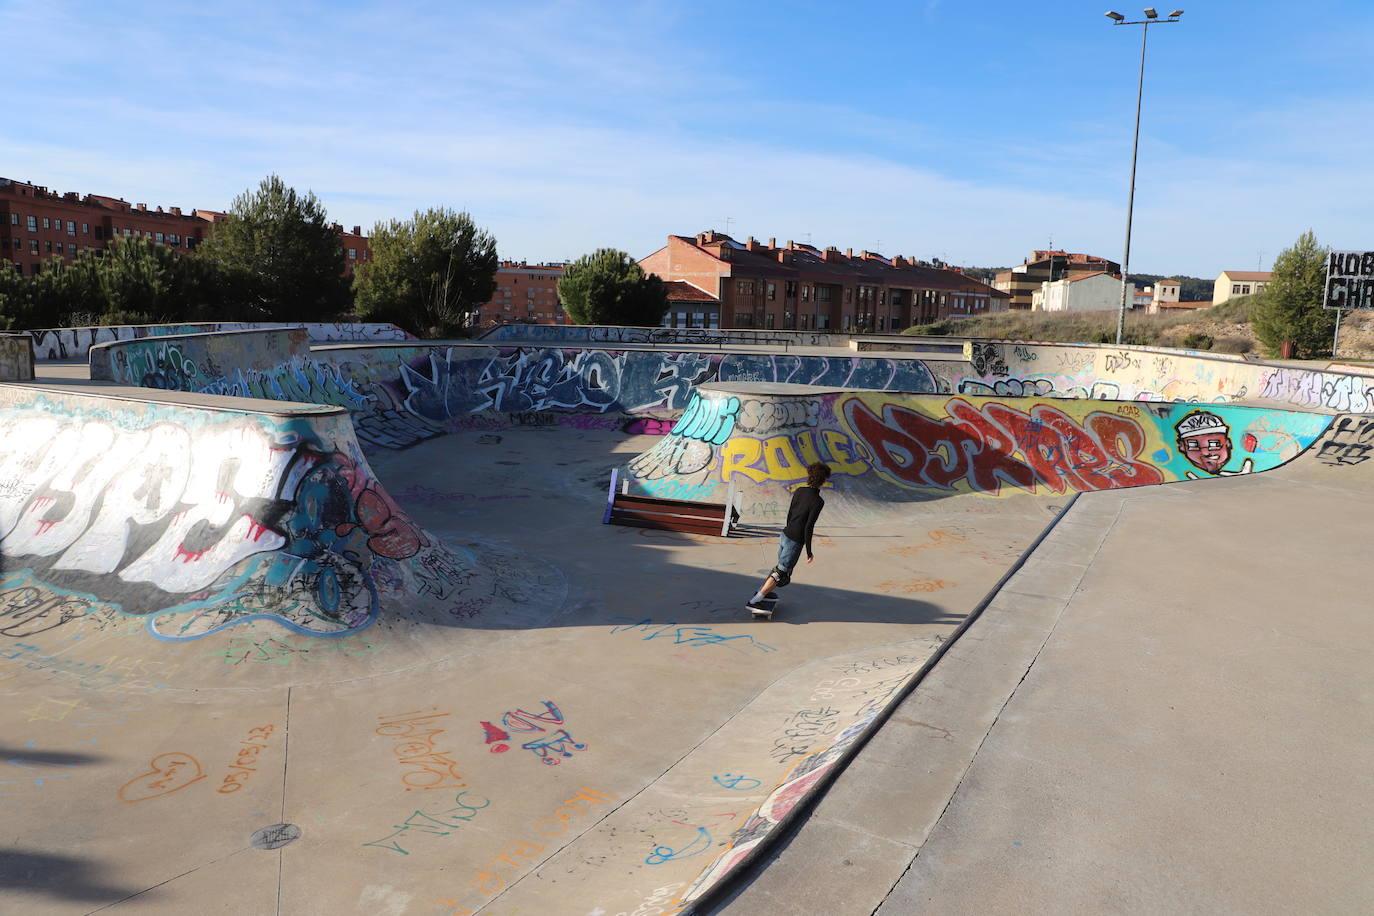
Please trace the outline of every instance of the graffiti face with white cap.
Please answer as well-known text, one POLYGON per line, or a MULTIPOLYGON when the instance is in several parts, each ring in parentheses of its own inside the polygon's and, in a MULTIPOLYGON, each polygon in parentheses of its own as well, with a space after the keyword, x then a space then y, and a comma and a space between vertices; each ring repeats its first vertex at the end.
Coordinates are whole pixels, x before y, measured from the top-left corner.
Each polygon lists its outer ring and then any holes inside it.
POLYGON ((1227 425, 1217 414, 1203 410, 1196 410, 1187 414, 1175 427, 1178 438, 1179 451, 1196 467, 1213 474, 1219 474, 1230 459, 1232 446, 1227 425))

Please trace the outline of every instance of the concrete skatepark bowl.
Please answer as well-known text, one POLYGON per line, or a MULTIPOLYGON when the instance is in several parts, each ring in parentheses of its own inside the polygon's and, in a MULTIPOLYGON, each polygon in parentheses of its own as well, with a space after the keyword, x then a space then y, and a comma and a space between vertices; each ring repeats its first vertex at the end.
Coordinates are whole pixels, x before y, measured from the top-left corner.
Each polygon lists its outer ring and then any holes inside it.
MULTIPOLYGON (((1370 378, 1165 351, 1028 344, 967 344, 962 354, 840 350, 836 341, 571 327, 523 341, 512 328, 473 343, 385 342, 384 327, 358 345, 333 329, 237 328, 130 332, 68 342, 89 352, 90 372, 38 362, 38 380, 0 385, 0 803, 7 828, 0 857, 0 912, 488 913, 869 912, 915 912, 928 889, 984 879, 945 833, 976 835, 995 820, 960 781, 991 766, 978 749, 997 746, 998 676, 958 689, 983 703, 906 764, 930 785, 885 814, 908 829, 902 842, 865 853, 865 882, 836 881, 820 868, 799 869, 808 836, 832 837, 823 790, 850 793, 871 752, 907 729, 909 704, 957 706, 939 685, 974 661, 1003 655, 1052 624, 1043 606, 1058 589, 1045 569, 1067 557, 1085 582, 1120 517, 1097 507, 1141 493, 1227 499, 1252 484, 1291 494, 1306 486, 1367 502, 1366 453, 1374 444, 1370 378), (817 458, 835 468, 811 566, 802 567, 775 622, 752 623, 741 605, 771 564, 790 492, 817 458), (635 492, 709 501, 737 491, 746 527, 730 539, 598 525, 613 467, 635 492), (947 864, 932 873, 918 856, 928 839, 947 864)), ((916 778, 888 765, 864 804, 892 797, 883 780, 916 778)), ((1114 567, 1114 587, 1138 591, 1146 578, 1114 567)), ((1017 894, 1008 888, 981 911, 1005 911, 1017 894)))

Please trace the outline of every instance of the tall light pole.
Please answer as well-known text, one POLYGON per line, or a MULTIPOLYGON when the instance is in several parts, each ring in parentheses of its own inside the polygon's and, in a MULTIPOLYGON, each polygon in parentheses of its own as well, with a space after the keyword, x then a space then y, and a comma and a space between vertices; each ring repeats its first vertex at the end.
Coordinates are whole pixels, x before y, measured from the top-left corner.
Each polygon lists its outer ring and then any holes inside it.
POLYGON ((1136 171, 1143 86, 1146 41, 1150 25, 1178 22, 1184 11, 1176 10, 1169 13, 1167 18, 1160 19, 1155 7, 1144 8, 1145 20, 1127 22, 1124 15, 1110 10, 1104 15, 1113 20, 1114 25, 1142 25, 1141 55, 1128 196, 1128 203, 1122 271, 1121 299, 1116 340, 1118 347, 1123 342, 1129 283, 1128 274, 1136 171))

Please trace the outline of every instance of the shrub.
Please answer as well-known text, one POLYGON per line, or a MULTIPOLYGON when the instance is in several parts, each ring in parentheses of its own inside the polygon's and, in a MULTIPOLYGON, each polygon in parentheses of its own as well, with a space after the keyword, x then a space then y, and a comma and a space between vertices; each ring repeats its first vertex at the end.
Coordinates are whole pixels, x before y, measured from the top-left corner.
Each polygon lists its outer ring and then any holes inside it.
POLYGON ((1229 335, 1218 338, 1212 348, 1215 352, 1233 354, 1244 354, 1252 351, 1254 347, 1254 342, 1246 337, 1234 335, 1229 335))
POLYGON ((1190 332, 1183 339, 1183 346, 1185 349, 1202 350, 1209 350, 1213 348, 1214 340, 1210 335, 1198 332, 1190 332))

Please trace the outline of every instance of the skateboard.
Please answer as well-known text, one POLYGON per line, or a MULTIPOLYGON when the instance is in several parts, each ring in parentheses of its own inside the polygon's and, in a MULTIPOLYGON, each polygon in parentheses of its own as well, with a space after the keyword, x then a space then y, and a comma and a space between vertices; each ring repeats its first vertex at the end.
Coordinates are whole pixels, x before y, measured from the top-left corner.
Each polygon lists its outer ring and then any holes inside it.
POLYGON ((775 591, 764 597, 761 603, 765 606, 761 609, 758 609, 746 606, 755 620, 765 619, 771 620, 779 605, 780 597, 775 591))

